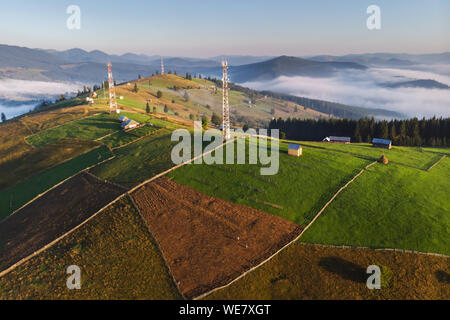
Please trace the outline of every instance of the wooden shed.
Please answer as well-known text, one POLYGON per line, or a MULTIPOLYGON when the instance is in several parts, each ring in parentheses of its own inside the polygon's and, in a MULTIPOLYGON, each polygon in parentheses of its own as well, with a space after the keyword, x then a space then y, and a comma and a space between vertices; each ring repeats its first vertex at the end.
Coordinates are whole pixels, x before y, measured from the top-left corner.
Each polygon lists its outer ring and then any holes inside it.
POLYGON ((378 147, 387 149, 391 149, 392 147, 392 142, 391 140, 383 139, 374 138, 372 142, 372 146, 374 147, 378 147))
POLYGON ((349 137, 343 137, 335 136, 331 136, 329 139, 330 142, 337 143, 342 143, 347 144, 351 143, 351 138, 349 137))
POLYGON ((298 157, 302 156, 302 147, 300 145, 294 144, 290 144, 288 148, 288 153, 290 156, 294 156, 298 157))

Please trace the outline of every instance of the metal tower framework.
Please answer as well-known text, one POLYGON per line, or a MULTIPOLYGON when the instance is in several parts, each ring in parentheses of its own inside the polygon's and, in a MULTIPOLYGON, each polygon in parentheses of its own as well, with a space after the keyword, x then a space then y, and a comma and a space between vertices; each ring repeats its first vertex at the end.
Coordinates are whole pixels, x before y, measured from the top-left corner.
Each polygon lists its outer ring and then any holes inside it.
POLYGON ((228 84, 229 80, 228 75, 228 65, 226 60, 224 60, 223 62, 222 60, 223 76, 223 80, 222 78, 223 86, 223 126, 222 124, 223 136, 224 140, 228 140, 231 138, 230 127, 230 117, 229 100, 228 89, 229 91, 228 84))
POLYGON ((164 63, 164 59, 165 58, 161 57, 161 75, 164 75, 165 73, 164 63))
POLYGON ((112 67, 111 62, 108 62, 108 71, 109 95, 110 113, 117 112, 118 108, 116 97, 114 82, 112 72, 112 67))

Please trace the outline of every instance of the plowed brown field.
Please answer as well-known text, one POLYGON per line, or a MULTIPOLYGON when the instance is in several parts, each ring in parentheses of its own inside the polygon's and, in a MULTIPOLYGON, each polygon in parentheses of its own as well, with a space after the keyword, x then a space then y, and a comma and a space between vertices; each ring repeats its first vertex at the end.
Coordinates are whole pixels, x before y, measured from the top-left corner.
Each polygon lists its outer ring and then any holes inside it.
POLYGON ((102 181, 85 173, 81 173, 40 197, 7 219, 0 223, 0 271, 7 268, 41 248, 78 225, 126 191, 102 181))
POLYGON ((264 260, 295 238, 301 231, 300 227, 286 220, 246 206, 231 203, 202 194, 188 187, 180 185, 163 177, 145 186, 134 192, 133 197, 150 230, 159 244, 168 265, 181 291, 186 298, 193 298, 214 288, 227 284, 241 274, 264 260))

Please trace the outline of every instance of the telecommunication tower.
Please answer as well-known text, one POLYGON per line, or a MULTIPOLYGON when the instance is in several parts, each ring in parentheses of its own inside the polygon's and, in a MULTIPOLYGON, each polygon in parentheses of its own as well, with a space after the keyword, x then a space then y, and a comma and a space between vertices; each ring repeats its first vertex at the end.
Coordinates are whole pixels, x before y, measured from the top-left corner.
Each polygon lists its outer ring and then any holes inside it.
POLYGON ((223 136, 224 140, 228 140, 231 138, 230 127, 230 117, 229 102, 228 89, 229 91, 228 84, 229 79, 228 76, 228 65, 226 60, 224 60, 223 62, 222 60, 223 76, 223 80, 222 78, 223 86, 223 126, 222 124, 223 136))
POLYGON ((118 108, 117 104, 116 97, 114 82, 112 74, 112 67, 111 62, 108 62, 108 73, 109 93, 109 99, 110 109, 110 113, 117 112, 118 108))
POLYGON ((165 73, 164 64, 164 60, 162 56, 161 59, 161 75, 164 75, 165 73))

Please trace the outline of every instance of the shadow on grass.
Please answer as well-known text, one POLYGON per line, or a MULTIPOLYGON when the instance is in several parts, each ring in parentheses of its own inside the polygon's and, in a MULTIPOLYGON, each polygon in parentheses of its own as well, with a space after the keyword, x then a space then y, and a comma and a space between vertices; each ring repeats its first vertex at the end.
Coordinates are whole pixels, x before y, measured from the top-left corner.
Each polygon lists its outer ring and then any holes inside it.
POLYGON ((338 257, 325 257, 319 261, 318 265, 327 271, 336 274, 345 280, 349 280, 355 282, 362 283, 366 283, 367 277, 366 270, 360 266, 356 264, 342 259, 338 257))
POLYGON ((437 279, 440 283, 443 283, 450 284, 450 274, 447 273, 447 272, 440 270, 439 270, 435 272, 435 275, 437 279))

